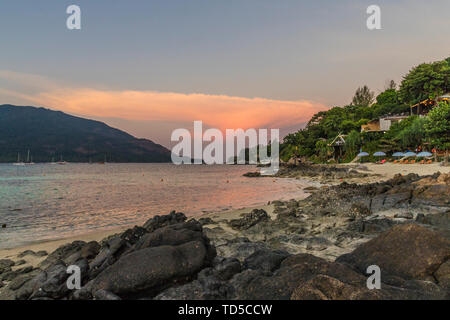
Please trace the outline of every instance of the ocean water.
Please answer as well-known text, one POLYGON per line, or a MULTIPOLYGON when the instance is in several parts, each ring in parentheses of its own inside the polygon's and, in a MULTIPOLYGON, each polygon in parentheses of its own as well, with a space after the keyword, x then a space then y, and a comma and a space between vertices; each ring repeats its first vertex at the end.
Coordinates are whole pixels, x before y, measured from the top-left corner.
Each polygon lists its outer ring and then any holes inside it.
POLYGON ((237 166, 219 165, 215 166, 197 165, 176 166, 172 164, 75 164, 60 165, 38 164, 20 167, 9 164, 0 164, 0 225, 7 224, 6 228, 0 228, 0 248, 8 248, 39 241, 64 238, 99 230, 106 230, 122 226, 141 224, 154 215, 168 214, 172 209, 183 212, 189 216, 197 216, 207 212, 221 211, 263 204, 270 200, 298 198, 304 195, 303 188, 309 185, 306 181, 274 178, 247 178, 242 176, 243 173, 256 170, 255 166, 237 166))

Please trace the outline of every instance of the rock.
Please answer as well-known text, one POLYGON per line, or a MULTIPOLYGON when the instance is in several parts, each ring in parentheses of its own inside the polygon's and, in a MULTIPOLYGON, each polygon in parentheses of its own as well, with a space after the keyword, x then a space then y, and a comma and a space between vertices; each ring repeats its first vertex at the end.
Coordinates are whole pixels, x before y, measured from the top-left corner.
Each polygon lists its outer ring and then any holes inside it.
POLYGON ((371 300, 380 299, 381 296, 377 290, 370 290, 364 287, 347 284, 335 278, 325 275, 318 275, 295 289, 291 296, 291 300, 358 300, 362 299, 365 300, 369 299, 371 300))
MULTIPOLYGON (((67 267, 63 264, 58 263, 49 267, 45 272, 45 279, 40 285, 38 289, 33 292, 30 299, 38 298, 42 298, 46 297, 48 298, 57 299, 62 298, 70 292, 67 286, 66 281, 69 275, 67 272, 67 267)), ((44 276, 38 275, 42 278, 44 276)))
POLYGON ((222 281, 229 280, 233 276, 238 273, 241 272, 241 264, 239 260, 235 258, 226 258, 221 261, 215 265, 214 269, 214 275, 217 279, 222 281))
POLYGON ((87 259, 91 259, 95 257, 98 253, 100 249, 100 245, 95 241, 92 241, 88 243, 81 248, 80 257, 87 259))
POLYGON ((108 291, 104 290, 97 290, 94 294, 95 301, 96 300, 120 300, 122 299, 118 296, 108 291))
POLYGON ((277 250, 271 251, 273 250, 264 249, 262 250, 258 250, 244 260, 244 267, 247 269, 251 269, 255 270, 259 269, 265 271, 273 271, 276 269, 278 269, 282 261, 290 255, 290 254, 285 251, 277 250))
POLYGON ((147 296, 154 295, 166 287, 180 281, 185 281, 195 275, 199 271, 210 264, 213 258, 211 251, 204 242, 198 241, 193 241, 177 246, 161 246, 142 249, 128 254, 106 269, 95 278, 93 285, 93 292, 103 289, 111 292, 121 297, 132 297, 143 293, 147 296))
POLYGON ((436 233, 425 228, 414 224, 407 224, 393 227, 392 229, 363 244, 351 253, 341 256, 336 261, 341 263, 345 263, 355 268, 362 273, 371 265, 378 265, 381 269, 381 273, 400 277, 404 279, 427 279, 433 275, 439 268, 442 264, 448 260, 450 256, 450 244, 449 240, 443 238, 436 233))
POLYGON ((32 271, 33 269, 33 267, 32 266, 28 266, 26 267, 20 268, 13 271, 4 272, 4 273, 0 275, 0 280, 6 281, 10 281, 22 274, 28 273, 32 271))
POLYGON ((210 218, 201 218, 197 221, 203 226, 206 225, 210 225, 215 224, 217 223, 215 222, 210 218))
POLYGON ((183 222, 187 219, 185 215, 182 213, 173 211, 168 215, 160 216, 156 216, 150 219, 145 223, 143 227, 149 232, 152 232, 157 229, 166 226, 183 222))
POLYGON ((76 290, 74 291, 72 297, 73 300, 89 300, 93 299, 93 297, 91 291, 86 288, 82 288, 78 290, 76 290))
POLYGON ((243 214, 241 219, 235 219, 230 221, 229 224, 233 229, 238 230, 244 230, 248 229, 257 224, 263 221, 268 221, 271 219, 270 218, 265 210, 261 209, 254 209, 249 213, 247 213, 243 214))
POLYGON ((261 173, 259 172, 246 172, 248 173, 244 173, 243 176, 248 177, 261 177, 261 173))
POLYGON ((82 247, 87 244, 83 241, 74 241, 74 242, 63 245, 58 248, 53 252, 44 260, 39 264, 40 269, 45 269, 51 266, 67 259, 71 256, 70 262, 73 262, 73 255, 81 250, 82 247))
POLYGON ((15 266, 18 266, 23 265, 27 263, 25 260, 21 259, 22 260, 19 260, 15 262, 15 266))
POLYGON ((42 257, 48 255, 48 253, 47 252, 43 250, 41 251, 35 252, 32 250, 26 250, 22 252, 16 257, 21 258, 22 258, 28 255, 30 255, 36 257, 42 257))
POLYGON ((362 219, 352 222, 347 226, 347 230, 367 234, 373 234, 380 233, 387 230, 391 228, 398 223, 388 218, 382 218, 380 219, 362 220, 362 219))
POLYGON ((11 271, 11 267, 15 265, 15 262, 9 259, 1 259, 0 262, 0 274, 11 271))
POLYGON ((447 260, 447 261, 440 265, 440 266, 434 274, 434 276, 438 282, 438 284, 442 287, 446 289, 450 292, 450 260, 447 260))
POLYGON ((165 245, 178 245, 192 241, 202 241, 203 237, 202 228, 200 224, 194 220, 185 223, 181 223, 169 225, 158 229, 153 232, 144 235, 136 244, 135 249, 137 250, 149 247, 155 247, 165 245))
POLYGON ((414 217, 412 213, 410 212, 400 212, 402 213, 395 214, 394 217, 395 218, 409 219, 413 219, 414 217))
POLYGON ((235 294, 233 299, 237 299, 288 300, 291 296, 295 289, 312 279, 316 275, 323 274, 340 279, 340 281, 353 285, 362 284, 366 278, 346 266, 338 263, 332 263, 320 258, 307 254, 299 254, 290 256, 282 261, 279 268, 273 273, 262 272, 261 270, 247 270, 235 276, 231 281, 235 294))

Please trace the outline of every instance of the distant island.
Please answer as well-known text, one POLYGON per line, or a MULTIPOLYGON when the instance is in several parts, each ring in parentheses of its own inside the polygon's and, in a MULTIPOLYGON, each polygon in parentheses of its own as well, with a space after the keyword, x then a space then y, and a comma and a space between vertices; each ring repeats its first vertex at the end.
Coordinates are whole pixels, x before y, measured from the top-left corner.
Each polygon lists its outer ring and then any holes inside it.
POLYGON ((77 117, 58 111, 28 106, 0 105, 0 163, 16 162, 19 154, 23 162, 30 152, 33 162, 47 162, 64 160, 70 162, 120 162, 124 163, 137 162, 141 163, 162 162, 171 162, 171 152, 166 148, 147 139, 139 139, 123 131, 111 127, 101 122, 77 117))

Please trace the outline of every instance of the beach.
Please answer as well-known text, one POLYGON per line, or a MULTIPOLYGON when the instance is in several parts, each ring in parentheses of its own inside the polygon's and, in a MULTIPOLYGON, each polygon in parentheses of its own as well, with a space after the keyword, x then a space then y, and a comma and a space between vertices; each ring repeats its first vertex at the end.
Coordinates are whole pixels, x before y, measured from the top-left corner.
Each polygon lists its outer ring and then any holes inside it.
MULTIPOLYGON (((390 163, 381 165, 372 163, 365 163, 363 164, 342 164, 341 167, 349 167, 363 173, 370 174, 366 177, 362 177, 345 179, 346 182, 359 184, 370 183, 387 180, 392 178, 397 174, 406 175, 412 173, 420 175, 430 175, 437 172, 446 173, 450 173, 450 167, 441 166, 440 162, 426 165, 416 164, 401 165, 390 163)), ((0 259, 6 259, 19 260, 18 255, 27 250, 31 250, 35 252, 41 251, 52 252, 62 245, 68 243, 78 240, 87 241, 100 241, 104 238, 122 232, 133 225, 118 227, 105 231, 95 231, 75 236, 54 240, 40 242, 8 249, 0 249, 0 259)), ((220 221, 225 221, 238 218, 242 213, 249 212, 254 209, 264 209, 272 217, 277 216, 274 212, 275 206, 271 205, 253 206, 230 210, 199 214, 196 218, 210 218, 220 223, 228 231, 233 233, 233 230, 220 221)), ((36 266, 46 257, 38 257, 30 255, 24 258, 28 265, 36 266)), ((330 181, 332 185, 342 183, 341 179, 334 181, 330 181)), ((310 194, 306 193, 302 198, 296 198, 297 201, 303 199, 310 194)))
MULTIPOLYGON (((152 218, 143 225, 129 229, 125 226, 105 231, 92 232, 73 237, 35 243, 10 249, 0 249, 0 259, 14 261, 0 291, 0 297, 7 298, 28 296, 32 290, 28 288, 17 291, 8 289, 17 277, 36 277, 38 273, 63 259, 65 264, 77 261, 84 247, 95 247, 94 253, 85 259, 91 269, 103 250, 110 254, 116 240, 120 239, 120 255, 130 251, 130 258, 145 243, 162 242, 165 237, 169 237, 168 244, 177 245, 189 240, 195 234, 194 239, 202 239, 207 252, 215 251, 206 255, 202 264, 226 267, 232 258, 240 263, 239 270, 248 266, 253 255, 260 254, 259 261, 264 264, 278 259, 306 254, 312 255, 326 264, 334 263, 346 255, 350 254, 392 228, 407 226, 411 223, 427 227, 422 229, 410 231, 421 234, 430 229, 445 240, 449 235, 448 216, 449 177, 450 168, 438 164, 422 165, 418 164, 408 165, 365 163, 299 169, 291 168, 287 171, 290 178, 300 178, 304 191, 300 197, 282 200, 274 199, 263 205, 200 214, 190 217, 174 211, 170 215, 152 218), (307 170, 325 170, 327 174, 311 177, 297 176, 298 171, 303 174, 307 170), (311 185, 304 185, 304 179, 310 179, 311 185), (142 240, 148 236, 153 240, 142 240), (183 228, 191 231, 184 233, 183 228), (225 260, 216 261, 218 257, 225 260)), ((174 290, 158 291, 158 299, 183 299, 186 291, 174 290)), ((111 256, 110 260, 91 275, 93 283, 110 280, 96 280, 97 274, 109 266, 113 269, 118 258, 111 256)), ((186 287, 190 294, 207 289, 186 287)), ((135 298, 134 293, 130 296, 127 288, 121 295, 135 298)), ((247 299, 254 296, 242 295, 236 297, 247 299)), ((237 288, 242 289, 243 283, 238 283, 237 288)), ((269 269, 278 270, 279 264, 269 269)), ((266 295, 258 298, 274 298, 266 295)), ((249 179, 271 179, 266 177, 249 179)), ((420 290, 412 295, 424 293, 420 290)), ((274 182, 285 179, 278 177, 274 182)), ((232 296, 222 295, 224 299, 232 296)), ((116 294, 122 291, 117 288, 116 294)))

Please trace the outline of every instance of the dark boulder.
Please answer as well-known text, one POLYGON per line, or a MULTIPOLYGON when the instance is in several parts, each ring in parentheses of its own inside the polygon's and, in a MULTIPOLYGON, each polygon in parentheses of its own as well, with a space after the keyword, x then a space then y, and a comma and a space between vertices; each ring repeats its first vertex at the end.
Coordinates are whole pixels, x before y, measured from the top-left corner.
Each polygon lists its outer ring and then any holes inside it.
POLYGON ((150 296, 154 295, 163 289, 178 282, 184 282, 195 276, 198 271, 209 265, 214 257, 211 255, 211 251, 205 243, 201 241, 194 241, 177 246, 163 246, 147 248, 130 253, 122 257, 116 262, 98 275, 93 282, 93 292, 103 289, 121 297, 130 297, 138 295, 150 296))
POLYGON ((378 265, 381 269, 382 273, 406 279, 429 279, 439 268, 444 263, 450 258, 450 241, 440 236, 435 232, 415 224, 408 224, 396 226, 375 238, 361 245, 351 253, 339 257, 336 261, 342 263, 348 264, 360 272, 364 273, 369 265, 378 265))

